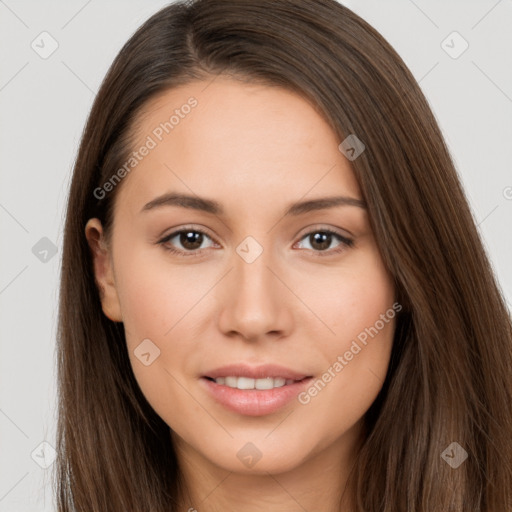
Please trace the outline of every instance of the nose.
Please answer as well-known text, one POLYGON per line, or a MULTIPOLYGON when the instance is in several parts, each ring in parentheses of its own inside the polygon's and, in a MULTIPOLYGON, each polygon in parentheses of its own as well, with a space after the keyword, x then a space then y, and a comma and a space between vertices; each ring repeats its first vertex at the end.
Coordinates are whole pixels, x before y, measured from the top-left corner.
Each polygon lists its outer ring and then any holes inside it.
POLYGON ((270 251, 264 251, 258 258, 250 263, 246 261, 235 252, 233 256, 233 267, 224 281, 220 298, 221 310, 218 319, 218 326, 223 334, 232 338, 237 337, 250 341, 256 341, 266 338, 278 338, 289 336, 293 326, 293 296, 283 283, 278 277, 279 271, 275 261, 271 261, 270 251))

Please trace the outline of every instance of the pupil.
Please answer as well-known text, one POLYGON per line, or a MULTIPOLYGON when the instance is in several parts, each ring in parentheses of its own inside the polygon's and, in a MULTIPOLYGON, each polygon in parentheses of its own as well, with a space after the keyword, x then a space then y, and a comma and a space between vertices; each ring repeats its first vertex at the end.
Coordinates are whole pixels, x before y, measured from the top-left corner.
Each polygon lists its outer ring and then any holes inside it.
POLYGON ((310 235, 310 242, 313 248, 315 248, 315 244, 318 244, 316 248, 322 250, 329 248, 331 240, 332 234, 328 233, 319 232, 312 235, 310 235))
POLYGON ((193 250, 198 248, 201 246, 203 234, 202 233, 196 232, 183 232, 180 236, 180 242, 185 248, 193 250))

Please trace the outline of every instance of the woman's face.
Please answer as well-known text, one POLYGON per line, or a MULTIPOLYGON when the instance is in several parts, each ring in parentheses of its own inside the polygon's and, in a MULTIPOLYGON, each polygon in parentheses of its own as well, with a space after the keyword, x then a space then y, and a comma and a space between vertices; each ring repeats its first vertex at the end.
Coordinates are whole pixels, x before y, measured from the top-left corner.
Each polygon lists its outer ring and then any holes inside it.
MULTIPOLYGON (((395 324, 394 287, 377 248, 356 179, 334 133, 312 106, 298 95, 277 87, 249 85, 219 76, 214 82, 197 82, 173 89, 150 101, 139 118, 132 158, 116 178, 123 177, 115 204, 112 243, 104 252, 96 242, 102 227, 96 218, 87 223, 86 235, 95 253, 95 273, 101 287, 103 310, 110 319, 123 322, 131 364, 141 390, 158 415, 171 427, 178 451, 234 472, 276 473, 294 468, 325 452, 338 459, 345 457, 361 434, 362 418, 382 388, 389 361, 395 324)), ((112 193, 107 186, 96 194, 112 193)))

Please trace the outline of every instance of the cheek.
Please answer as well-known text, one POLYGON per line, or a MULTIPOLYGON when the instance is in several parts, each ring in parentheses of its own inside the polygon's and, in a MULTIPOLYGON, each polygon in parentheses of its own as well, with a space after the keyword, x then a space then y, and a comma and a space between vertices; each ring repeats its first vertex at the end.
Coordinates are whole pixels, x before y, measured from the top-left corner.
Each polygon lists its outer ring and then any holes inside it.
POLYGON ((334 436, 338 424, 348 429, 352 423, 363 416, 375 399, 383 384, 390 360, 395 324, 395 318, 399 307, 394 304, 394 288, 392 278, 386 270, 376 249, 357 253, 357 261, 320 282, 317 290, 323 289, 323 293, 311 293, 308 298, 331 331, 323 329, 324 335, 316 337, 324 363, 323 372, 306 391, 301 401, 306 407, 312 406, 321 414, 326 413, 325 424, 332 426, 334 436))
POLYGON ((178 383, 182 380, 179 375, 190 358, 190 352, 194 350, 190 326, 190 321, 195 311, 194 306, 199 308, 198 300, 206 291, 200 276, 177 266, 171 267, 161 255, 157 262, 154 256, 154 251, 149 251, 144 248, 138 250, 134 248, 117 262, 116 269, 117 286, 121 307, 128 352, 135 378, 142 392, 157 414, 168 420, 169 404, 181 404, 184 408, 189 398, 178 383), (184 337, 184 330, 188 325, 188 336, 184 337))
MULTIPOLYGON (((297 276, 297 284, 300 280, 304 284, 299 292, 309 307, 315 314, 316 318, 311 317, 319 326, 319 319, 324 324, 324 328, 320 325, 322 336, 317 335, 318 342, 330 353, 334 349, 337 353, 350 345, 351 341, 373 325, 393 305, 395 292, 392 278, 387 271, 375 246, 369 246, 350 256, 340 268, 334 268, 327 272, 318 272, 305 280, 303 276, 309 273, 303 272, 301 277, 297 276)), ((383 326, 379 321, 379 328, 385 336, 391 330, 388 325, 393 322, 388 322, 383 326)))
POLYGON ((124 325, 131 342, 140 341, 145 338, 153 338, 162 344, 174 334, 175 327, 187 319, 188 314, 207 291, 211 280, 199 266, 189 267, 169 264, 165 257, 164 249, 150 249, 134 249, 116 263, 116 278, 124 325))
POLYGON ((212 268, 200 265, 171 265, 167 259, 164 249, 137 247, 132 242, 130 251, 125 251, 122 256, 116 260, 116 280, 121 307, 128 352, 133 370, 140 387, 148 400, 157 411, 164 411, 167 404, 190 397, 180 395, 180 385, 173 379, 173 375, 181 381, 177 374, 188 373, 188 366, 193 363, 193 356, 197 349, 196 342, 200 339, 199 332, 207 318, 211 317, 211 304, 209 293, 218 276, 212 274, 212 268), (140 356, 149 353, 145 360, 155 361, 146 366, 140 356))

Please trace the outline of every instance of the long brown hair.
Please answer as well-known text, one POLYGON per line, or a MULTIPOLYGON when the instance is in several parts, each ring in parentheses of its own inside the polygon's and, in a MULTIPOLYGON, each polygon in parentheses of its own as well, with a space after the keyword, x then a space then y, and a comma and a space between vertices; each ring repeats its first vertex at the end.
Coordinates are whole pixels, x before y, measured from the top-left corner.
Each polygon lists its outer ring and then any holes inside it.
POLYGON ((484 250, 450 156, 431 109, 414 78, 394 49, 366 22, 334 0, 197 0, 173 3, 155 14, 130 38, 113 63, 97 95, 84 132, 73 173, 65 223, 58 334, 58 413, 55 488, 59 512, 148 511, 175 511, 182 483, 167 424, 151 408, 137 385, 129 361, 122 324, 113 322, 103 314, 84 229, 88 218, 99 217, 108 235, 112 226, 113 206, 119 187, 100 200, 93 194, 121 167, 129 152, 134 123, 146 100, 168 89, 198 79, 212 80, 220 72, 245 80, 290 88, 312 102, 329 123, 340 142, 354 133, 367 147, 351 164, 369 210, 370 222, 384 262, 392 274, 403 311, 399 314, 389 369, 380 394, 366 414, 366 437, 349 478, 358 512, 512 511, 512 329, 510 316, 484 250), (455 469, 446 459, 463 449, 469 457, 455 469))

